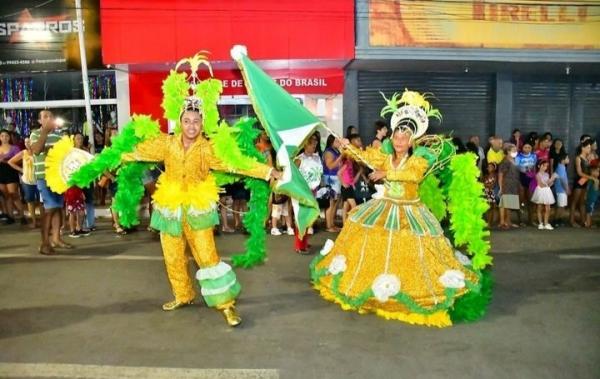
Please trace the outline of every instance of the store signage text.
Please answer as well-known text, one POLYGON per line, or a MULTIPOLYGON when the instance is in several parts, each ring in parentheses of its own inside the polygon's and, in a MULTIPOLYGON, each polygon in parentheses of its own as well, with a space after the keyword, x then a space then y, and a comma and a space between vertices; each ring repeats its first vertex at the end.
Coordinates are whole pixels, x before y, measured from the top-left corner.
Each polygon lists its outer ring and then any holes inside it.
POLYGON ((553 4, 540 5, 506 2, 508 3, 495 3, 483 1, 473 1, 473 20, 490 21, 532 22, 548 23, 561 22, 584 22, 588 20, 588 8, 584 5, 561 5, 553 4))
MULTIPOLYGON (((328 87, 327 78, 275 78, 274 80, 281 86, 286 88, 290 87, 313 88, 323 88, 328 87)), ((243 79, 224 79, 222 82, 224 88, 244 88, 244 83, 243 79)))
POLYGON ((76 20, 64 20, 60 21, 51 21, 29 22, 22 23, 16 22, 4 22, 0 23, 0 36, 10 36, 15 33, 26 32, 41 32, 64 33, 71 33, 78 32, 80 28, 80 23, 76 20))

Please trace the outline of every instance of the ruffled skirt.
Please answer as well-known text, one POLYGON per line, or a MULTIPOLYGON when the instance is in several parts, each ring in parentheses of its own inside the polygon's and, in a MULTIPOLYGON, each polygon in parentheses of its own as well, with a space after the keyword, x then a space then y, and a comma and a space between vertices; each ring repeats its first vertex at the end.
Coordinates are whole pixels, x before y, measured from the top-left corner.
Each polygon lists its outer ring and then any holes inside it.
POLYGON ((469 292, 480 290, 480 273, 472 269, 470 259, 454 249, 444 235, 439 223, 430 211, 420 203, 404 203, 383 199, 374 199, 352 210, 335 243, 329 240, 311 264, 311 281, 323 298, 337 303, 345 310, 352 310, 361 313, 373 312, 380 316, 415 324, 443 327, 452 324, 449 312, 457 298, 469 292))

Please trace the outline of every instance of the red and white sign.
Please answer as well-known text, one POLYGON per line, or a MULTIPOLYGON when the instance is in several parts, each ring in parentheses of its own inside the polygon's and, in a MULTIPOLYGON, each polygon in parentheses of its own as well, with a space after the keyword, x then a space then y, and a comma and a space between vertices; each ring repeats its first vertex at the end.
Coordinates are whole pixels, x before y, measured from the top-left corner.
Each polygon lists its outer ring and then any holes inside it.
MULTIPOLYGON (((310 69, 269 71, 268 74, 281 86, 290 93, 295 94, 334 94, 343 93, 344 83, 344 73, 342 69, 331 69, 310 69)), ((243 79, 240 71, 215 71, 215 77, 221 80, 223 84, 223 95, 243 95, 247 94, 243 79)))
MULTIPOLYGON (((295 95, 306 94, 320 94, 325 95, 342 94, 344 89, 344 72, 342 68, 328 68, 322 69, 276 70, 266 72, 290 93, 295 95)), ((167 77, 168 72, 129 73, 130 97, 130 113, 147 114, 158 120, 166 127, 166 123, 163 119, 163 111, 160 106, 163 96, 161 88, 163 80, 167 77)), ((220 79, 223 83, 223 91, 222 95, 227 96, 243 95, 247 94, 240 70, 218 70, 214 72, 214 77, 220 79)))

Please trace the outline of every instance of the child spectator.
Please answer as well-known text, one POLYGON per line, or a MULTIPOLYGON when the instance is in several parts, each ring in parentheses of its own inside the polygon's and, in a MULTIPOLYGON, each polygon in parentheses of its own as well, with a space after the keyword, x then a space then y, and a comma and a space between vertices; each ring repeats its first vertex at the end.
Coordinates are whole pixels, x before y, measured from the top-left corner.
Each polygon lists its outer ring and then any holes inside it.
POLYGON ((536 188, 532 196, 532 202, 537 204, 538 229, 543 230, 553 230, 554 228, 549 224, 550 206, 556 202, 552 193, 551 187, 557 175, 550 176, 549 172, 549 162, 545 160, 540 160, 537 166, 536 181, 537 183, 536 188))
POLYGON ((72 238, 77 238, 90 235, 90 231, 81 228, 81 226, 85 216, 85 197, 83 192, 80 188, 73 186, 68 189, 65 193, 65 201, 67 214, 68 216, 70 232, 69 237, 72 238))
POLYGON ((287 235, 294 235, 294 230, 292 226, 292 218, 289 209, 290 203, 289 205, 290 200, 288 196, 277 194, 273 194, 272 205, 272 214, 271 212, 272 222, 271 234, 276 236, 283 235, 278 227, 279 221, 283 215, 287 228, 287 235))
POLYGON ((522 207, 528 207, 529 224, 533 223, 533 211, 529 200, 536 187, 535 178, 535 169, 537 162, 537 156, 532 151, 533 147, 530 142, 525 142, 522 147, 522 151, 518 154, 515 162, 519 169, 520 173, 520 201, 522 207))

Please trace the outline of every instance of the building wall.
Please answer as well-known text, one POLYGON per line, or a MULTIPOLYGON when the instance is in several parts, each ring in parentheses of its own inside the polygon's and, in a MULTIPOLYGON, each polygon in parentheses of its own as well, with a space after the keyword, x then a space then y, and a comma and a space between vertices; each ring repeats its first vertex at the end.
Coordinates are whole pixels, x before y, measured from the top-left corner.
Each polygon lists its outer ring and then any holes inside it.
MULTIPOLYGON (((515 45, 511 48, 498 48, 500 41, 493 35, 480 35, 481 47, 468 47, 419 36, 428 44, 420 44, 411 40, 410 25, 414 20, 407 16, 409 6, 431 6, 429 2, 380 1, 356 0, 356 45, 355 60, 347 69, 344 99, 344 124, 360 124, 363 137, 373 138, 372 124, 378 117, 378 111, 385 104, 378 98, 380 89, 388 95, 408 88, 434 93, 433 103, 445 116, 441 126, 433 123, 431 131, 448 133, 452 131, 463 139, 474 133, 482 137, 495 134, 508 138, 514 128, 520 128, 524 133, 531 131, 543 132, 548 131, 565 140, 566 146, 573 150, 583 132, 597 136, 600 132, 600 87, 600 49, 576 43, 558 46, 542 45, 515 45), (396 36, 393 43, 383 46, 373 38, 373 22, 378 22, 379 34, 391 38, 390 30, 398 30, 407 35, 396 36), (478 90, 474 83, 478 81, 484 90, 478 90), (371 13, 376 7, 379 13, 373 17, 371 13), (484 48, 484 40, 491 44, 484 48), (409 27, 403 30, 400 24, 409 27)), ((445 6, 464 6, 464 17, 453 20, 451 16, 430 18, 423 16, 430 26, 452 22, 463 28, 478 5, 474 1, 445 6)), ((503 27, 512 23, 528 33, 527 38, 547 40, 545 35, 535 36, 536 29, 516 20, 498 20, 493 25, 503 27)), ((567 22, 555 23, 549 18, 543 27, 549 30, 553 28, 573 28, 567 22)), ((594 17, 599 8, 590 8, 587 20, 579 20, 587 27, 595 25, 590 17, 594 17)), ((555 11, 560 12, 573 11, 563 7, 557 3, 555 11)), ((579 41, 576 34, 568 34, 573 41, 579 41)), ((600 42, 600 28, 591 29, 597 34, 600 42)), ((515 36, 508 38, 513 42, 522 40, 515 36)))

